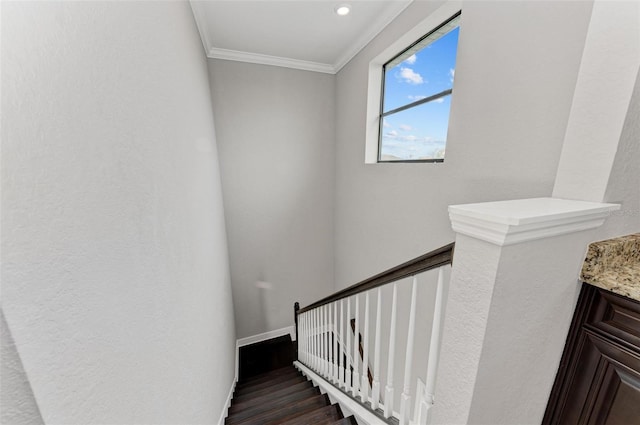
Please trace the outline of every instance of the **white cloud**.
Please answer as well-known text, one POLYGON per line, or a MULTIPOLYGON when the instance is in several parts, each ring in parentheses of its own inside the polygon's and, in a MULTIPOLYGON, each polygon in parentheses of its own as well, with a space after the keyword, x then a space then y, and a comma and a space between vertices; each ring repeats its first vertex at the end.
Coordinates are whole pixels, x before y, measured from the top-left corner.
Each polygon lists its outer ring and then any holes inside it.
POLYGON ((398 136, 398 132, 394 130, 392 130, 388 132, 387 131, 386 135, 391 138, 396 138, 398 136))
POLYGON ((411 65, 415 63, 417 59, 416 55, 414 54, 412 55, 406 59, 405 60, 404 62, 411 65))
POLYGON ((434 100, 433 101, 433 102, 438 103, 442 103, 444 102, 444 98, 442 97, 434 100))
POLYGON ((408 131, 412 130, 412 127, 409 125, 403 124, 399 126, 400 129, 404 131, 408 131))
POLYGON ((424 83, 422 76, 418 73, 414 72, 411 68, 401 67, 399 74, 400 78, 405 82, 409 84, 419 85, 424 83))
POLYGON ((453 83, 455 75, 455 69, 450 69, 449 72, 450 82, 452 82, 453 83))
POLYGON ((386 128, 390 128, 392 127, 391 124, 386 121, 383 121, 383 127, 386 128))

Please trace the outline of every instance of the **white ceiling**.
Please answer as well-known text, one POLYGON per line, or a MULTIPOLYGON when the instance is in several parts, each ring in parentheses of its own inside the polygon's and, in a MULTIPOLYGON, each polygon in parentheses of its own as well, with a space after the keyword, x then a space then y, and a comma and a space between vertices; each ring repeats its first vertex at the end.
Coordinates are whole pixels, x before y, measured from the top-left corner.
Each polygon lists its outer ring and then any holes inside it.
POLYGON ((192 0, 191 4, 206 53, 208 57, 280 66, 335 74, 402 11, 414 0, 206 0, 192 0), (346 16, 338 16, 334 11, 337 5, 349 4, 352 12, 346 16))

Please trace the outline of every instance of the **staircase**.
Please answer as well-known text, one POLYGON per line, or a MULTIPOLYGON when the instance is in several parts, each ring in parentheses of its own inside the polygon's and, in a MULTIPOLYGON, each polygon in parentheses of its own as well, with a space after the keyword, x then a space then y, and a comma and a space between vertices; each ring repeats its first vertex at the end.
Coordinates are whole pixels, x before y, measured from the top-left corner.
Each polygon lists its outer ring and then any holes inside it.
POLYGON ((322 393, 293 366, 284 367, 241 380, 237 383, 232 402, 225 423, 227 425, 270 425, 274 424, 299 425, 336 425, 357 424, 353 416, 344 419, 340 406, 336 404, 331 404, 327 395, 322 393))

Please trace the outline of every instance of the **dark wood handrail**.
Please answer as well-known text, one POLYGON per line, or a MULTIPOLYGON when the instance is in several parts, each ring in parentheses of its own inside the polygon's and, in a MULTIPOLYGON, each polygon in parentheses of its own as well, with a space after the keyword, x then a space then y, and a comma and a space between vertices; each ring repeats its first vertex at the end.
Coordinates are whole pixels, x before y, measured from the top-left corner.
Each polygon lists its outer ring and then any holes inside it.
POLYGON ((303 308, 297 309, 297 315, 324 305, 386 284, 448 264, 451 264, 453 260, 454 242, 392 268, 335 293, 303 308))

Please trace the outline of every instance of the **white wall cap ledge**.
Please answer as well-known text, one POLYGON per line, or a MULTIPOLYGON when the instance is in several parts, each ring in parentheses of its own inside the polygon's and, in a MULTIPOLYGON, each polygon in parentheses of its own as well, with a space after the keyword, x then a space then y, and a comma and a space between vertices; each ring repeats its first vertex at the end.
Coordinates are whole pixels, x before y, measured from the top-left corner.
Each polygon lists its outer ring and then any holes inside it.
POLYGON ((533 198, 525 199, 458 205, 449 206, 449 214, 453 230, 457 233, 463 234, 501 246, 509 245, 561 235, 600 227, 612 211, 620 209, 620 205, 616 204, 590 202, 552 198, 533 198))

